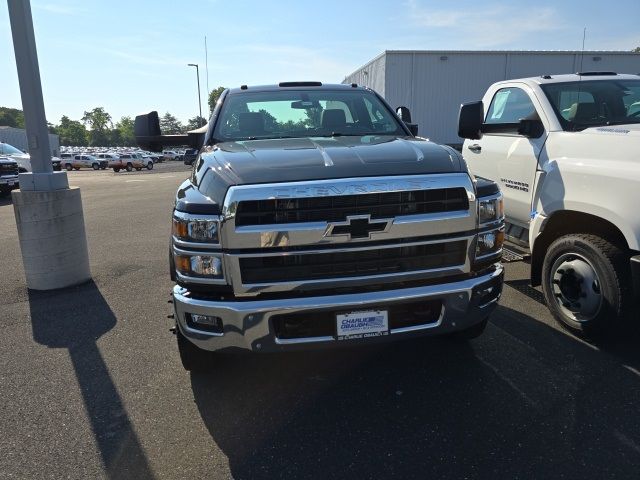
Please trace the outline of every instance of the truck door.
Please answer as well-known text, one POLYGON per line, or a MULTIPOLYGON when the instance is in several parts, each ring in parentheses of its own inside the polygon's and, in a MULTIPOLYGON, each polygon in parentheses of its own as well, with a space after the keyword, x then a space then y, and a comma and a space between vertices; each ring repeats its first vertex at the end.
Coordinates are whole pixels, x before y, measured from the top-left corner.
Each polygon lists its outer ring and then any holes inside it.
POLYGON ((504 194, 505 214, 507 222, 527 229, 532 207, 532 199, 539 156, 547 136, 546 131, 538 138, 529 138, 518 133, 520 119, 540 119, 539 114, 530 96, 523 88, 513 86, 498 89, 491 99, 483 127, 483 138, 479 140, 467 140, 464 145, 464 155, 473 174, 496 181, 504 194))

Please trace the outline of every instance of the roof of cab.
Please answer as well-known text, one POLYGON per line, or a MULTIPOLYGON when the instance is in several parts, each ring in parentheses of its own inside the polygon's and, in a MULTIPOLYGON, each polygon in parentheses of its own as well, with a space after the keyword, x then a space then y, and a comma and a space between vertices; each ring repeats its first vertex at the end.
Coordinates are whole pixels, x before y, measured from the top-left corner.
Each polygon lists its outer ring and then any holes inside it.
POLYGON ((258 92, 292 90, 298 90, 302 89, 307 90, 336 90, 359 89, 368 90, 368 88, 354 84, 323 84, 320 82, 280 82, 282 83, 271 85, 264 85, 250 86, 244 85, 240 87, 229 89, 229 94, 256 92, 258 92))
POLYGON ((584 81, 601 80, 640 80, 640 74, 625 74, 609 72, 584 72, 582 73, 551 75, 543 75, 535 77, 531 77, 505 80, 497 83, 524 82, 539 85, 555 83, 563 83, 584 81))

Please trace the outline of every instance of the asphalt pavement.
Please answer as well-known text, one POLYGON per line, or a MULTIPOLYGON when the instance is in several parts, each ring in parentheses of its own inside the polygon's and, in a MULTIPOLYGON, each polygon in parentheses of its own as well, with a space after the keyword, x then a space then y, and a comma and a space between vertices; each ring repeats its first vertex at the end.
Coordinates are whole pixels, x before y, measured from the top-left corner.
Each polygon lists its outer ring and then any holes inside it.
POLYGON ((635 479, 640 472, 640 334, 633 328, 595 347, 558 330, 543 304, 540 291, 528 287, 526 263, 508 263, 504 295, 483 337, 464 344, 438 338, 351 349, 280 354, 222 355, 210 374, 190 374, 182 369, 171 328, 167 260, 171 207, 176 186, 190 173, 179 163, 165 163, 143 172, 82 171, 69 173, 70 184, 81 186, 93 281, 82 286, 51 292, 31 292, 26 289, 11 200, 0 199, 0 327, 0 478, 237 478, 374 478, 635 479))

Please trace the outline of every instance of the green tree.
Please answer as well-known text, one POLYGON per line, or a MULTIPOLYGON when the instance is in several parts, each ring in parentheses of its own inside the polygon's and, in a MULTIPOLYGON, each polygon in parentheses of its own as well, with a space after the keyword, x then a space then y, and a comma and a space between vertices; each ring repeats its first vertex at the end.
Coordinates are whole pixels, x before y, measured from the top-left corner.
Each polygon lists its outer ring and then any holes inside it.
POLYGON ((175 134, 179 134, 184 131, 184 127, 179 120, 168 112, 166 112, 160 119, 160 125, 162 134, 168 135, 175 134))
POLYGON ((60 144, 67 146, 87 146, 88 140, 88 133, 84 125, 80 121, 70 120, 67 116, 63 116, 60 120, 60 123, 55 127, 57 132, 60 136, 60 144))
POLYGON ((24 116, 22 110, 6 107, 0 107, 0 126, 5 126, 17 128, 24 128, 24 116))
POLYGON ((203 117, 197 116, 188 120, 185 126, 185 130, 188 131, 196 129, 201 127, 207 123, 206 119, 203 118, 203 117))
POLYGON ((636 48, 631 51, 635 53, 640 53, 640 47, 636 47, 636 48))
POLYGON ((86 126, 88 125, 90 129, 89 134, 89 142, 91 146, 107 146, 109 142, 110 131, 113 126, 111 116, 105 111, 103 107, 97 107, 89 111, 85 111, 81 120, 86 126))
POLYGON ((132 146, 136 144, 134 132, 134 121, 131 117, 127 116, 123 116, 116 124, 112 132, 112 138, 119 143, 113 143, 113 145, 132 146))
POLYGON ((208 100, 209 110, 211 112, 213 111, 216 103, 222 93, 226 88, 224 87, 217 87, 216 89, 212 90, 209 94, 208 100))

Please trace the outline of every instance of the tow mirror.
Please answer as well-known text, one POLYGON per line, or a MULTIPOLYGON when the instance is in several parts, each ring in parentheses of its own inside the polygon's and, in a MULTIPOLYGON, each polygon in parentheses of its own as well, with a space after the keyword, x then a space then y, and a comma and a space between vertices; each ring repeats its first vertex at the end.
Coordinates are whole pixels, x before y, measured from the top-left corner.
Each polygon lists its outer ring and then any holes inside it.
POLYGON ((134 132, 137 144, 144 150, 156 152, 161 152, 163 147, 186 146, 199 150, 204 145, 204 139, 208 126, 206 125, 198 129, 190 131, 185 134, 171 135, 162 135, 157 110, 150 113, 136 116, 134 126, 134 132))
POLYGON ((482 127, 484 119, 484 109, 483 104, 480 100, 479 102, 474 102, 462 104, 460 108, 458 122, 458 136, 462 138, 477 140, 482 138, 482 127))
POLYGON ((412 122, 410 110, 406 106, 401 106, 396 109, 396 113, 400 120, 402 120, 410 131, 413 136, 418 136, 418 125, 413 123, 412 122))
POLYGON ((518 128, 518 134, 524 136, 528 138, 537 138, 541 137, 544 132, 544 126, 539 118, 526 118, 520 120, 518 128))

